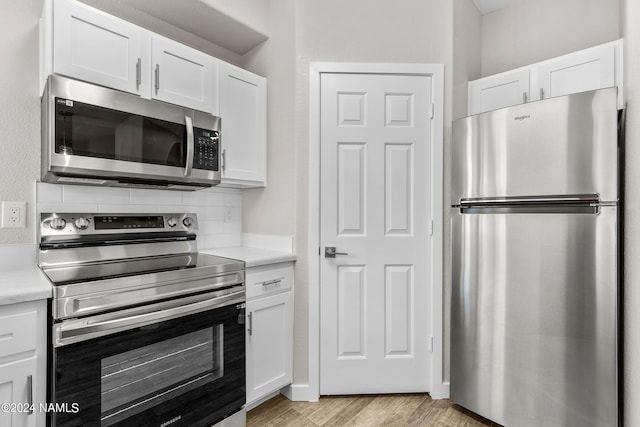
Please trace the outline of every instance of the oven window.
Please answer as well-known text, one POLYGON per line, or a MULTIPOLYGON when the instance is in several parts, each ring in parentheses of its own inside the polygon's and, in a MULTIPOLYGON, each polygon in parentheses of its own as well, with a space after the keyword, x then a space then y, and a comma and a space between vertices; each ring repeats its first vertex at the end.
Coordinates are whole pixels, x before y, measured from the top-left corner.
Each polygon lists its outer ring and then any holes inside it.
POLYGON ((214 326, 105 358, 101 360, 101 425, 106 427, 152 407, 174 398, 213 381, 223 376, 223 324, 214 326))
POLYGON ((84 103, 56 98, 55 103, 55 153, 152 164, 184 167, 186 162, 186 128, 184 124, 179 124, 100 107, 84 103))

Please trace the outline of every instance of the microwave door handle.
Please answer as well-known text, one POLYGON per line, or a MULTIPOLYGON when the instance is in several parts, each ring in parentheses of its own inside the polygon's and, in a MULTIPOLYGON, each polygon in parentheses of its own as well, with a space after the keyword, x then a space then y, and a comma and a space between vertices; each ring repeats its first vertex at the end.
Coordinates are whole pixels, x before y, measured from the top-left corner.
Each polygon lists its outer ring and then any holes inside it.
POLYGON ((190 176, 192 171, 194 152, 194 133, 192 120, 190 116, 185 116, 185 122, 187 134, 187 146, 186 161, 184 173, 184 177, 190 176))

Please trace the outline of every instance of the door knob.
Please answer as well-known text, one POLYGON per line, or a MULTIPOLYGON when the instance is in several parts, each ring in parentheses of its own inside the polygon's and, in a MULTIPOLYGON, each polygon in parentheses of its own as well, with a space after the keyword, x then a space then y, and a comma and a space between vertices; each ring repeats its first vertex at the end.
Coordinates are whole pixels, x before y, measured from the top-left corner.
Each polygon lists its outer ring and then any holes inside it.
POLYGON ((325 247, 325 258, 335 258, 337 254, 338 255, 348 255, 348 253, 340 252, 336 252, 336 247, 325 247))

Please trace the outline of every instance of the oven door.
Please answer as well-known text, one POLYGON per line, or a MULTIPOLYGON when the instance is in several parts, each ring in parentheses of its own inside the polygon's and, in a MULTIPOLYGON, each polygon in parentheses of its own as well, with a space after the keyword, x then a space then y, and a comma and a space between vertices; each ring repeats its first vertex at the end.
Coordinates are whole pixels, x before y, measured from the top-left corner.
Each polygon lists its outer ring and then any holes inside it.
POLYGON ((190 426, 210 426, 240 410, 245 402, 245 367, 244 292, 222 297, 211 298, 201 295, 54 324, 52 330, 54 336, 58 336, 52 355, 51 386, 49 400, 56 408, 50 412, 51 426, 190 426))

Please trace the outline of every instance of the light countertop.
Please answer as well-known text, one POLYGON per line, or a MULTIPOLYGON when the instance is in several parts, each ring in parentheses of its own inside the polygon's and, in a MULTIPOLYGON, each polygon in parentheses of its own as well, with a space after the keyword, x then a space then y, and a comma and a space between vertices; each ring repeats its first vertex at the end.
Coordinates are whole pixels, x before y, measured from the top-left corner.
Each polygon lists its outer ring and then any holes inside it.
POLYGON ((233 247, 206 249, 202 249, 198 252, 213 255, 245 261, 247 268, 277 263, 295 261, 296 257, 295 254, 259 248, 241 246, 239 247, 233 247))
MULTIPOLYGON (((0 246, 0 306, 3 305, 52 298, 53 286, 37 266, 35 245, 19 244, 0 246)), ((202 253, 245 261, 247 268, 296 260, 295 254, 260 248, 250 247, 228 247, 224 248, 202 249, 202 253)))
POLYGON ((46 299, 52 297, 52 285, 46 277, 37 266, 36 257, 36 249, 35 245, 21 244, 16 245, 8 245, 0 246, 0 281, 0 305, 2 305, 46 299))

